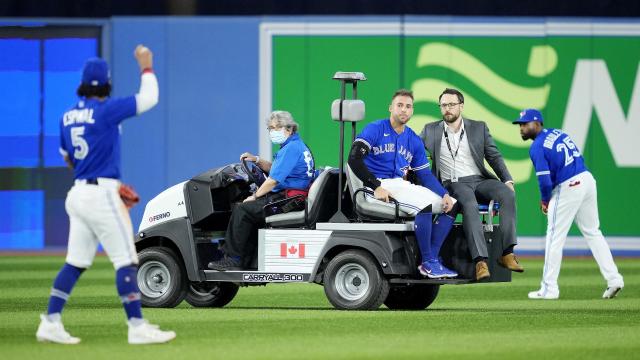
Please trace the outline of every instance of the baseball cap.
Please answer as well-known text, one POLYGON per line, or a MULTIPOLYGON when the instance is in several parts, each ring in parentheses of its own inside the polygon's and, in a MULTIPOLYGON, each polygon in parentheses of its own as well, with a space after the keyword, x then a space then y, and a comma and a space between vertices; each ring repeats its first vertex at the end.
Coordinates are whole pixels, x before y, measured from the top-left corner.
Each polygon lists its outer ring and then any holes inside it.
POLYGON ((512 122, 514 124, 519 124, 526 123, 534 121, 536 121, 542 124, 543 124, 543 119, 542 115, 538 110, 534 109, 525 109, 519 113, 519 119, 512 122))
POLYGON ((82 76, 82 83, 88 85, 93 86, 97 86, 106 85, 109 81, 110 77, 108 63, 107 65, 106 61, 100 58, 91 58, 86 61, 83 69, 82 76))

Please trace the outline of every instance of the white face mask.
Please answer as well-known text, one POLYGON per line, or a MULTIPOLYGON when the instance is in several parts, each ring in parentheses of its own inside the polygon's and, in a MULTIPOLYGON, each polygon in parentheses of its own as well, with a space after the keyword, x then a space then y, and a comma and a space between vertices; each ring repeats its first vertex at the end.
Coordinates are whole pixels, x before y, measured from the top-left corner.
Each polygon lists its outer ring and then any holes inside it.
POLYGON ((284 128, 280 130, 270 130, 269 134, 271 141, 275 144, 281 144, 285 142, 287 138, 284 128))

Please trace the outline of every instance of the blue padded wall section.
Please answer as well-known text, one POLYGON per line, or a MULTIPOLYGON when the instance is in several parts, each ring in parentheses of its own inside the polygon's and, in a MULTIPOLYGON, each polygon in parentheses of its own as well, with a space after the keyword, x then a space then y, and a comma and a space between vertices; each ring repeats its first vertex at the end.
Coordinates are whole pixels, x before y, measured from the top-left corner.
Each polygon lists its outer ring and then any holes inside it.
POLYGON ((258 33, 260 18, 248 17, 149 18, 117 17, 112 19, 111 60, 115 96, 123 96, 137 92, 139 85, 139 70, 132 54, 136 44, 143 43, 154 51, 154 67, 160 83, 160 104, 138 118, 128 120, 123 124, 122 153, 122 165, 123 181, 133 184, 141 197, 141 205, 134 208, 131 213, 135 231, 139 224, 147 201, 166 188, 211 168, 238 161, 239 155, 245 151, 258 152, 258 141, 255 126, 258 114, 258 33))

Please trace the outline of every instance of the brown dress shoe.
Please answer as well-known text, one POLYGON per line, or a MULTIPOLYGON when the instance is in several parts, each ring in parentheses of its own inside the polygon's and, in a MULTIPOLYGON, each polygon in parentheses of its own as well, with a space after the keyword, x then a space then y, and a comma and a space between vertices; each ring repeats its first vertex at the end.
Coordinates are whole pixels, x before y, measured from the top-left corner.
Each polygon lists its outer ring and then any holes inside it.
POLYGON ((476 263, 476 280, 479 281, 490 277, 490 274, 487 263, 484 261, 480 261, 476 263))
POLYGON ((519 272, 524 272, 524 268, 520 265, 516 256, 512 253, 502 256, 498 259, 498 264, 512 271, 519 272))

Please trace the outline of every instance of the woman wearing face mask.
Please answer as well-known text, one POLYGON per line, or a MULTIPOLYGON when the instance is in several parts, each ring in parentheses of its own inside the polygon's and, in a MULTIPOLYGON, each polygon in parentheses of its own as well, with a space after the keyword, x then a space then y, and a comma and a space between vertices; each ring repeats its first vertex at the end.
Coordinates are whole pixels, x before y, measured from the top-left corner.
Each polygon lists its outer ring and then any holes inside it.
POLYGON ((275 154, 273 163, 250 153, 243 153, 240 158, 255 162, 262 170, 269 172, 269 176, 254 194, 248 197, 234 209, 229 223, 222 248, 225 254, 222 259, 208 264, 209 269, 221 271, 246 268, 250 263, 257 249, 257 229, 265 225, 265 219, 263 213, 263 207, 268 203, 283 198, 292 193, 304 193, 309 188, 315 172, 315 164, 310 150, 302 140, 297 132, 298 126, 288 111, 273 111, 267 121, 270 139, 275 144, 280 145, 279 151, 275 154))

